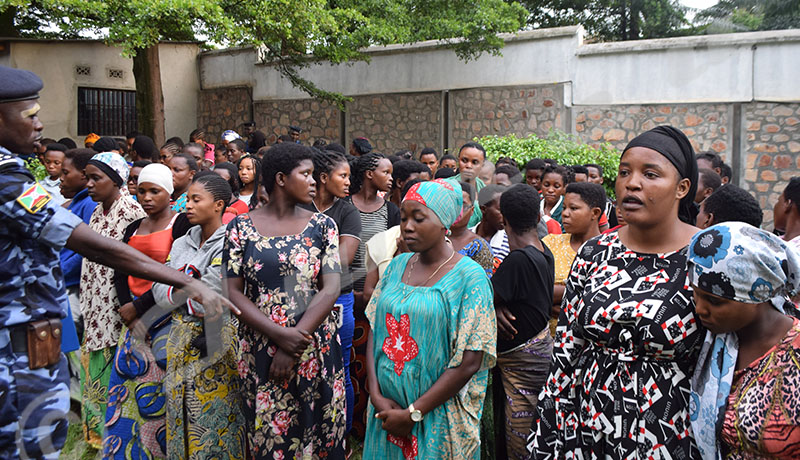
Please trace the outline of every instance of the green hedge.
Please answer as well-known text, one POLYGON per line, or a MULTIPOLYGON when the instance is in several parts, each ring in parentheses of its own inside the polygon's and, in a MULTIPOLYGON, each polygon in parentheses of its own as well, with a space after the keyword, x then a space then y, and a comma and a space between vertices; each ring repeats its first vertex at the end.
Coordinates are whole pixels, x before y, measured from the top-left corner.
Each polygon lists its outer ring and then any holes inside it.
POLYGON ((513 134, 502 136, 487 136, 474 139, 483 145, 487 152, 487 157, 494 162, 499 158, 504 156, 515 159, 521 169, 530 160, 535 158, 552 159, 563 165, 580 165, 589 163, 600 164, 604 170, 604 185, 610 197, 615 197, 614 184, 617 174, 621 153, 606 142, 595 148, 584 143, 576 136, 552 129, 547 136, 540 138, 533 134, 520 138, 513 134))
POLYGON ((25 162, 25 165, 30 172, 32 173, 37 181, 41 181, 47 176, 47 172, 44 166, 38 160, 35 156, 33 156, 25 162))

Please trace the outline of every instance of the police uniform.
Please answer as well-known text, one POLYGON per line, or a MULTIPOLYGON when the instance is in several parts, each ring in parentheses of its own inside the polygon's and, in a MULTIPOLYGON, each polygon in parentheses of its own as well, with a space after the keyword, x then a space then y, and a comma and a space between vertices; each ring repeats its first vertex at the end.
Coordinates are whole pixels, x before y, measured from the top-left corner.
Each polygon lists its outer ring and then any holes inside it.
MULTIPOLYGON (((52 199, 36 181, 17 156, 0 146, 0 459, 33 458, 56 459, 66 439, 67 429, 66 415, 69 410, 69 376, 65 356, 59 352, 60 360, 52 365, 31 370, 28 361, 28 327, 32 322, 44 319, 60 319, 66 316, 68 301, 59 262, 59 251, 82 220, 64 208, 55 205, 52 199)), ((35 98, 41 86, 41 79, 30 73, 0 66, 0 103, 24 99, 26 91, 29 99, 35 98), (11 90, 18 92, 17 99, 7 97, 11 90)))

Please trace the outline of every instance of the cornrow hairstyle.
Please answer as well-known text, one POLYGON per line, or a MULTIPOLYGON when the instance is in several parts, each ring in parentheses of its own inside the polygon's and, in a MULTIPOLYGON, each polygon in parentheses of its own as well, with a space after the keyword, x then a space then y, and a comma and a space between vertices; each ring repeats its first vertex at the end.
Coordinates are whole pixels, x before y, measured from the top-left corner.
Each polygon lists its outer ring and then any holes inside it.
POLYGON ((199 140, 205 141, 205 134, 206 136, 205 130, 201 128, 197 128, 190 133, 189 138, 191 142, 196 142, 199 140))
POLYGON ((506 163, 496 167, 494 174, 504 174, 508 177, 511 184, 521 183, 522 179, 521 172, 515 167, 506 163))
POLYGON ((460 152, 467 148, 474 148, 482 152, 484 160, 486 159, 486 152, 484 147, 480 144, 476 142, 468 142, 461 146, 459 150, 459 154, 460 156, 460 152))
POLYGON ((348 159, 342 154, 337 151, 327 150, 315 150, 313 160, 314 166, 314 170, 312 175, 316 182, 318 187, 322 185, 319 177, 323 174, 330 174, 340 163, 348 163, 348 159))
POLYGON ((603 186, 594 183, 586 182, 578 182, 574 183, 571 183, 566 187, 565 194, 573 193, 579 195, 582 201, 583 201, 588 205, 590 209, 594 208, 598 208, 604 211, 606 204, 606 194, 603 186))
POLYGON ((539 170, 543 171, 547 168, 547 163, 541 159, 536 158, 527 162, 525 166, 525 171, 532 170, 539 170))
POLYGON ((365 177, 366 171, 374 171, 378 166, 381 160, 387 157, 379 153, 372 152, 363 155, 359 157, 355 157, 353 162, 351 164, 351 171, 352 169, 351 179, 350 194, 353 195, 359 192, 363 185, 365 177))
POLYGON ((258 192, 260 184, 260 176, 259 172, 261 171, 262 167, 261 161, 255 156, 249 154, 240 158, 236 165, 237 172, 235 177, 239 190, 243 189, 245 184, 241 180, 238 171, 242 162, 247 159, 252 160, 253 164, 254 177, 253 188, 254 191, 250 198, 248 205, 249 210, 253 210, 258 204, 258 192))
POLYGON ((309 160, 313 161, 313 150, 309 147, 291 142, 285 142, 275 145, 269 149, 264 156, 262 162, 262 181, 265 189, 268 194, 272 194, 276 181, 277 173, 290 174, 292 170, 299 166, 302 161, 309 160))
POLYGON ((516 233, 524 233, 531 230, 535 230, 539 221, 539 212, 531 212, 531 209, 538 209, 540 201, 538 192, 533 188, 525 184, 517 184, 504 191, 500 197, 500 211, 509 227, 516 233))
MULTIPOLYGON (((733 184, 727 184, 718 189, 704 200, 702 205, 706 214, 714 214, 714 223, 720 223, 732 221, 744 222, 758 228, 761 226, 763 219, 763 212, 759 205, 758 201, 748 192, 733 184), (730 205, 735 202, 735 206, 730 205)), ((800 180, 795 182, 795 189, 800 189, 800 180)))
POLYGON ((602 166, 598 164, 588 163, 583 165, 584 167, 589 168, 593 168, 597 169, 598 173, 598 175, 602 177, 604 173, 604 170, 602 166))
POLYGON ((191 170, 196 172, 200 170, 195 159, 191 155, 184 153, 179 152, 179 153, 173 155, 173 158, 183 158, 186 162, 188 166, 191 170))
POLYGON ((554 166, 548 165, 545 169, 542 175, 543 179, 545 175, 553 173, 557 174, 561 176, 565 186, 573 182, 574 182, 574 175, 571 169, 563 166, 554 166))
POLYGON ((193 183, 201 184, 212 196, 215 201, 224 201, 223 212, 230 204, 232 193, 229 183, 220 176, 212 171, 203 171, 194 176, 193 183))
POLYGON ((182 152, 182 150, 183 146, 173 142, 168 142, 161 146, 162 147, 158 150, 165 150, 167 151, 174 156, 182 152))
POLYGON ((97 152, 90 148, 73 148, 75 149, 70 149, 65 152, 65 157, 71 160, 74 168, 80 171, 84 170, 91 159, 97 152))
MULTIPOLYGON (((239 196, 238 175, 238 168, 233 164, 229 162, 224 162, 214 165, 214 171, 221 169, 228 171, 230 177, 228 181, 229 185, 231 188, 234 195, 238 197, 239 196)), ((256 174, 260 173, 257 170, 256 174)))
POLYGON ((181 149, 183 148, 185 144, 181 138, 177 136, 175 136, 166 140, 165 144, 173 144, 178 145, 181 149))

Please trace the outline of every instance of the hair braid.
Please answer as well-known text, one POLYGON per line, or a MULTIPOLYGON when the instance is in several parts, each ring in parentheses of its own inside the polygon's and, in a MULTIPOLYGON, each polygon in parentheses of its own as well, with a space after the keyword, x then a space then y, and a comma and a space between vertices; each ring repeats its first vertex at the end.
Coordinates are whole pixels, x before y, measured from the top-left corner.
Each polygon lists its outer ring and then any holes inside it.
POLYGON ((222 200, 224 204, 223 210, 229 206, 232 195, 232 191, 230 186, 227 181, 217 174, 212 172, 204 172, 196 176, 193 182, 200 184, 210 193, 215 201, 222 200))
POLYGON ((320 178, 321 174, 330 174, 333 169, 340 163, 347 163, 348 159, 341 153, 334 151, 326 151, 315 149, 313 160, 314 167, 313 176, 319 187, 320 183, 320 178))
POLYGON ((385 158, 385 156, 379 153, 370 153, 356 158, 351 164, 351 168, 353 172, 351 175, 350 195, 358 193, 362 187, 364 182, 366 172, 375 170, 378 166, 381 160, 385 158))
POLYGON ((236 180, 240 190, 243 189, 245 184, 241 180, 238 171, 240 165, 243 160, 248 159, 252 160, 254 173, 253 189, 253 193, 250 198, 248 205, 249 210, 253 210, 259 204, 258 197, 262 165, 260 160, 256 156, 250 155, 242 156, 236 164, 237 168, 236 180))

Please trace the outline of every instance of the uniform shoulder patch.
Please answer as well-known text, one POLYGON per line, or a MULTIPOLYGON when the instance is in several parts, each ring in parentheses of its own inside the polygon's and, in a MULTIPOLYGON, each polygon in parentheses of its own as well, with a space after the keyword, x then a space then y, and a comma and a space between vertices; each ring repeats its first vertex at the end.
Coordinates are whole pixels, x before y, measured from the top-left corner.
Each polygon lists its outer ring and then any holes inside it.
POLYGON ((212 266, 216 266, 221 265, 222 261, 221 257, 216 257, 212 259, 209 265, 212 266))
POLYGON ((52 199, 49 193, 37 182, 28 189, 15 200, 30 213, 37 213, 52 199))

